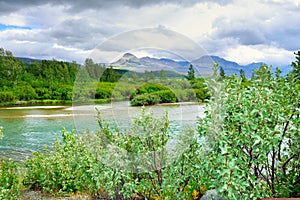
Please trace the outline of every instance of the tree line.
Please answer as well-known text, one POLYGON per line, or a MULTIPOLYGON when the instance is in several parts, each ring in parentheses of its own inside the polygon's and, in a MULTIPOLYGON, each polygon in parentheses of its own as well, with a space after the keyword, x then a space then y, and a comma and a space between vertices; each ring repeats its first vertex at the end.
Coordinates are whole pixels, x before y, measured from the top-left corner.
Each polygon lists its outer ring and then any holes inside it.
POLYGON ((28 65, 15 58, 11 52, 0 48, 0 102, 14 102, 18 101, 41 100, 72 100, 72 87, 78 71, 78 64, 75 62, 72 63, 54 60, 45 60, 32 62, 28 65))

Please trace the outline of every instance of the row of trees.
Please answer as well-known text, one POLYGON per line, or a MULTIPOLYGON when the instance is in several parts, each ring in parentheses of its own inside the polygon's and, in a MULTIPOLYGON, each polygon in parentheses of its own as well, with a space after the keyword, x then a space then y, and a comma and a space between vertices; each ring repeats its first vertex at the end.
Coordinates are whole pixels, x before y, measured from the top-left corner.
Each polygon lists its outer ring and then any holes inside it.
POLYGON ((15 101, 42 100, 46 99, 55 100, 72 100, 72 89, 78 70, 78 65, 74 62, 71 63, 53 60, 45 60, 32 62, 27 66, 22 62, 13 56, 11 52, 0 49, 0 102, 11 102, 15 101))
MULTIPOLYGON (((74 98, 76 101, 78 96, 83 96, 88 99, 101 99, 107 101, 113 99, 121 100, 128 99, 137 87, 144 83, 156 83, 167 84, 172 80, 183 86, 180 90, 184 90, 184 84, 185 75, 174 72, 162 70, 158 71, 147 71, 140 73, 126 70, 114 69, 112 66, 108 67, 102 64, 94 63, 91 58, 86 59, 84 65, 80 66, 74 62, 71 63, 67 62, 52 60, 45 60, 37 61, 26 64, 15 58, 11 52, 0 48, 0 103, 7 102, 26 101, 37 100, 37 102, 58 100, 61 101, 71 101, 75 92, 74 98), (123 89, 126 91, 119 91, 118 87, 123 89), (74 86, 76 79, 78 83, 74 86), (83 86, 79 84, 84 83, 83 86), (114 88, 118 85, 117 89, 114 88), (79 88, 77 91, 77 85, 79 88)), ((201 89, 203 94, 205 93, 204 87, 198 88, 199 84, 193 89, 201 89)), ((201 100, 206 98, 202 95, 201 100)), ((195 93, 200 94, 199 91, 195 93)))

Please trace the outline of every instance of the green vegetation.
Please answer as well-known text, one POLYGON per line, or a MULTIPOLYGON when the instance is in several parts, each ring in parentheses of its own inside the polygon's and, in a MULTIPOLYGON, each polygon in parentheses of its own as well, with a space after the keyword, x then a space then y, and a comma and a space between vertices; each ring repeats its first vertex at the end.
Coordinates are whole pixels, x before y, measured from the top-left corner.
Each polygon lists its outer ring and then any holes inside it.
POLYGON ((4 138, 3 137, 3 128, 4 127, 0 126, 0 139, 4 138))
POLYGON ((53 60, 45 60, 32 62, 26 65, 14 57, 12 53, 1 48, 0 51, 0 105, 48 103, 71 103, 72 101, 85 102, 104 102, 126 100, 132 99, 134 97, 138 98, 131 102, 132 105, 152 105, 158 103, 170 103, 180 101, 197 101, 197 97, 201 102, 208 98, 206 86, 197 83, 205 80, 195 78, 193 66, 191 66, 188 75, 191 79, 189 83, 185 78, 185 75, 179 74, 175 72, 161 70, 156 72, 152 71, 146 71, 143 73, 137 73, 125 70, 115 69, 111 66, 107 67, 104 65, 94 63, 91 58, 86 59, 84 65, 80 66, 73 62, 71 63, 53 60), (143 94, 155 92, 151 90, 145 91, 140 91, 145 83, 150 88, 152 83, 154 89, 159 85, 169 92, 159 92, 156 94, 143 94), (154 97, 153 101, 148 101, 149 97, 154 97), (190 98, 181 98, 187 94, 190 98))
POLYGON ((14 200, 19 198, 20 192, 19 177, 17 173, 18 172, 18 168, 17 163, 6 159, 1 159, 0 162, 0 199, 14 200))
POLYGON ((167 115, 159 119, 143 111, 141 115, 133 120, 132 126, 125 131, 104 121, 99 113, 99 130, 93 133, 87 132, 83 134, 69 133, 64 130, 62 134, 62 141, 57 139, 52 149, 34 153, 32 157, 25 161, 25 166, 20 167, 21 178, 17 174, 18 167, 15 163, 2 160, 0 164, 0 198, 5 199, 16 199, 19 195, 20 187, 47 192, 53 195, 62 194, 77 194, 84 193, 95 199, 199 199, 208 189, 216 189, 219 195, 227 199, 255 199, 273 197, 300 197, 300 86, 299 72, 300 64, 300 52, 296 52, 296 62, 292 63, 293 69, 287 76, 281 76, 278 68, 273 75, 269 66, 263 65, 258 69, 254 71, 254 76, 249 80, 244 76, 242 70, 239 79, 234 75, 227 77, 223 74, 222 79, 218 74, 217 64, 213 78, 205 80, 196 78, 192 81, 183 79, 172 80, 167 78, 163 81, 155 78, 146 84, 140 80, 133 83, 121 79, 117 82, 92 82, 88 75, 78 83, 100 89, 94 94, 87 90, 80 92, 90 98, 96 94, 104 98, 121 98, 125 96, 132 96, 132 101, 146 102, 142 104, 165 101, 180 101, 186 98, 194 99, 200 96, 211 97, 206 104, 206 116, 198 121, 197 132, 190 128, 183 128, 181 134, 176 134, 170 127, 170 122, 167 115), (167 144, 176 137, 177 141, 173 149, 169 150, 167 144))
MULTIPOLYGON (((18 171, 18 167, 16 163, 16 162, 6 159, 1 159, 0 162, 0 199, 4 199, 11 200, 18 199, 20 192, 19 177, 17 173, 18 171)), ((3 127, 0 126, 0 140, 1 140, 3 136, 3 132, 2 131, 3 127)))
MULTIPOLYGON (((199 122, 199 135, 207 142, 202 145, 202 152, 206 152, 205 156, 205 160, 201 163, 203 168, 202 175, 209 179, 210 187, 216 188, 222 196, 232 199, 255 199, 259 197, 300 197, 300 152, 299 148, 300 134, 300 106, 299 102, 300 94, 300 89, 297 78, 297 74, 291 73, 286 77, 277 76, 272 76, 269 67, 263 65, 255 71, 255 75, 251 81, 251 85, 247 86, 243 85, 243 78, 228 77, 223 83, 224 90, 220 92, 207 106, 207 117, 199 122)), ((218 84, 214 84, 216 89, 218 84)))
MULTIPOLYGON (((26 175, 23 181, 24 186, 34 189, 55 193, 64 193, 83 192, 100 199, 126 199, 133 198, 154 199, 167 197, 172 199, 179 198, 192 199, 198 195, 199 184, 195 178, 193 170, 193 163, 198 157, 193 157, 191 153, 196 151, 196 144, 191 144, 194 132, 188 128, 185 133, 179 137, 190 142, 185 146, 180 143, 177 145, 177 149, 183 149, 187 152, 181 155, 173 154, 176 158, 171 157, 170 152, 166 149, 166 145, 172 133, 167 116, 160 119, 154 118, 151 113, 147 115, 144 111, 141 116, 135 119, 132 128, 125 130, 119 130, 111 127, 99 117, 99 132, 85 135, 77 135, 73 132, 71 133, 63 132, 63 142, 57 140, 54 146, 54 150, 43 153, 35 153, 33 158, 26 161, 26 175)), ((206 191, 203 186, 202 192, 206 191)))
POLYGON ((64 62, 53 60, 43 60, 39 62, 38 61, 31 63, 27 66, 16 58, 13 57, 12 53, 1 48, 0 51, 0 103, 8 102, 27 101, 36 100, 40 101, 45 100, 53 100, 68 101, 72 100, 72 90, 74 81, 78 70, 78 66, 75 62, 71 63, 64 62))
POLYGON ((194 81, 195 79, 195 71, 193 65, 192 64, 189 66, 188 75, 187 79, 190 81, 194 81))

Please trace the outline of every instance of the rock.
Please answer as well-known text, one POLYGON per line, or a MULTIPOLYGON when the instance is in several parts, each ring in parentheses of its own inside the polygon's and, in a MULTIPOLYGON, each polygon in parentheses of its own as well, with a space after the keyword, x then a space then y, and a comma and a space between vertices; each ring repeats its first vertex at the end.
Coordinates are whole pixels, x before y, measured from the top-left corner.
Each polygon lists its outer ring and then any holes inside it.
POLYGON ((202 200, 224 200, 223 198, 218 195, 216 190, 214 189, 212 190, 205 191, 207 192, 199 199, 202 200))

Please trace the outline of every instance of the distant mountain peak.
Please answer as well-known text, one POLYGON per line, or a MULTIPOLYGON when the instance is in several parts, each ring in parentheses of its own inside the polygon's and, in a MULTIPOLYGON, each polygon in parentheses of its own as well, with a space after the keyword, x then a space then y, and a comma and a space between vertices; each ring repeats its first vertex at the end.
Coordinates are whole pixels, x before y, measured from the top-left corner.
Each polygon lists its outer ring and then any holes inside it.
POLYGON ((123 58, 138 58, 136 56, 130 53, 125 53, 123 56, 123 58))
MULTIPOLYGON (((191 63, 187 61, 178 61, 168 58, 158 58, 148 57, 137 58, 134 54, 130 53, 125 53, 119 60, 111 64, 117 67, 131 70, 136 71, 143 71, 147 70, 158 71, 162 69, 170 71, 175 71, 181 73, 187 73, 188 68, 191 63)), ((231 75, 232 73, 239 74, 241 68, 245 71, 246 76, 250 77, 254 69, 259 68, 262 62, 256 62, 249 64, 245 65, 241 65, 235 62, 227 60, 221 57, 217 56, 209 55, 205 55, 193 61, 192 63, 194 67, 198 68, 199 74, 206 74, 211 73, 214 62, 217 62, 225 71, 226 75, 231 75)), ((285 65, 280 68, 283 70, 284 74, 288 73, 289 69, 285 65)))

